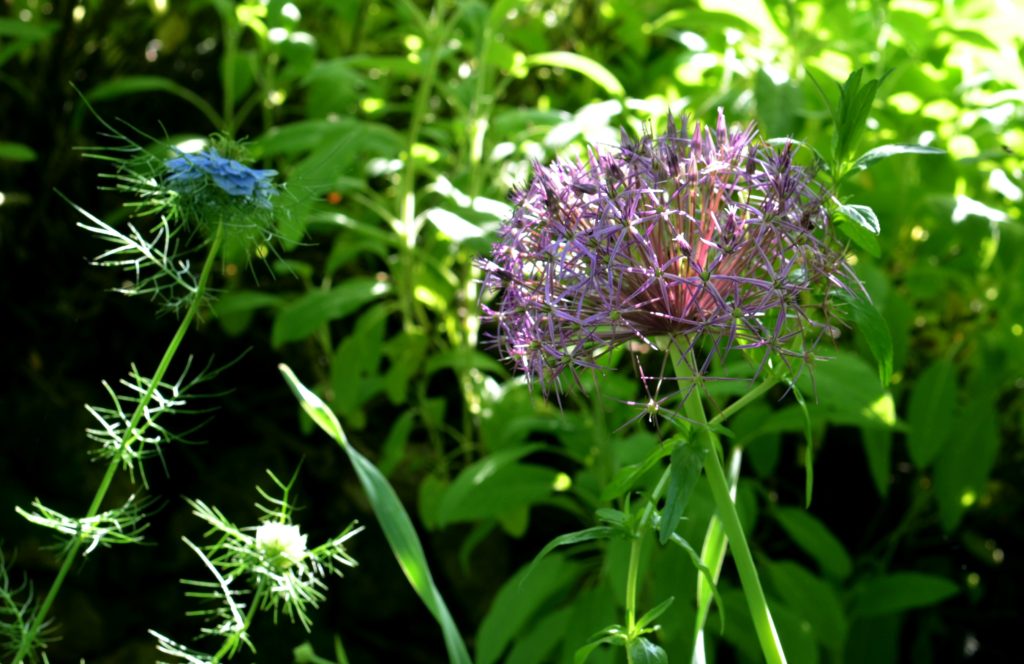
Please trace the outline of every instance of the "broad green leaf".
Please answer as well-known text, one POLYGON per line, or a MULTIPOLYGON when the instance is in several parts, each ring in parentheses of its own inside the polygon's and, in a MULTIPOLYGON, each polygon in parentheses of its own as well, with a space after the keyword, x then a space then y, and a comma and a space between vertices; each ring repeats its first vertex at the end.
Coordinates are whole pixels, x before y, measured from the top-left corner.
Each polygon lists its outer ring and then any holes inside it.
POLYGON ((774 518, 799 547, 811 556, 826 574, 844 580, 852 571, 852 560, 841 543, 820 520, 810 514, 805 509, 780 507, 772 511, 774 518))
POLYGON ((219 323, 229 335, 237 335, 244 331, 248 326, 254 314, 258 309, 277 307, 282 303, 283 299, 280 295, 260 291, 238 290, 226 292, 213 303, 213 309, 219 323))
POLYGON ((938 155, 946 154, 946 151, 942 149, 919 145, 903 144, 888 144, 871 149, 866 152, 855 161, 852 168, 853 171, 860 171, 870 167, 874 163, 887 158, 903 154, 915 154, 938 155))
POLYGON ((433 225, 445 236, 457 244, 471 239, 484 237, 487 233, 479 227, 456 214, 442 208, 431 208, 425 214, 427 220, 433 225))
POLYGON ((394 555, 408 581, 441 627, 449 660, 456 664, 471 664, 468 652, 457 627, 432 577, 423 547, 412 522, 393 487, 374 465, 351 446, 336 416, 320 398, 301 383, 287 365, 282 364, 278 367, 303 409, 315 423, 336 441, 349 458, 394 555))
POLYGON ((640 637, 627 646, 630 656, 630 661, 634 664, 668 664, 668 655, 664 649, 643 637, 640 637))
POLYGON ((463 372, 473 369, 477 369, 500 376, 508 376, 508 370, 490 355, 469 347, 460 346, 450 350, 435 354, 429 357, 424 366, 425 374, 430 375, 442 369, 451 369, 457 372, 463 372))
POLYGON ((954 420, 957 390, 955 368, 951 362, 941 358, 926 368, 914 382, 908 405, 907 418, 910 428, 908 435, 908 444, 910 456, 917 467, 922 469, 930 465, 950 437, 954 420))
POLYGON ((400 464, 404 457, 407 444, 415 422, 415 411, 411 409, 405 409, 394 421, 382 446, 378 465, 382 473, 386 475, 391 475, 395 468, 400 464))
POLYGON ((391 288, 388 283, 379 281, 371 277, 354 277, 327 291, 316 290, 306 293, 280 310, 272 326, 271 343, 275 348, 289 342, 298 341, 306 338, 318 330, 322 325, 345 317, 353 313, 366 304, 390 292, 391 288))
POLYGON ((899 613, 918 608, 935 605, 959 593, 959 587, 948 578, 916 572, 897 572, 865 580, 856 587, 854 593, 854 601, 850 614, 858 618, 899 613))
MULTIPOLYGON (((468 467, 453 482, 438 508, 438 519, 441 526, 459 522, 466 522, 498 517, 516 508, 527 508, 547 500, 555 492, 559 472, 547 466, 528 464, 512 463, 497 469, 491 474, 474 464, 468 467)), ((487 464, 489 460, 485 459, 479 464, 487 464)))
POLYGON ((508 655, 503 664, 534 664, 538 662, 553 661, 552 656, 557 645, 564 640, 566 629, 571 616, 571 608, 567 607, 549 614, 540 619, 534 626, 514 638, 508 655))
POLYGON ((951 426, 952 435, 936 459, 934 465, 934 484, 941 525, 948 533, 955 528, 966 509, 975 504, 981 497, 998 454, 1000 444, 999 419, 995 405, 989 397, 978 397, 958 412, 951 426))
POLYGON ((873 209, 865 205, 851 204, 839 204, 837 207, 837 212, 847 219, 857 224, 867 231, 874 235, 880 234, 880 223, 873 209))
POLYGON ((26 162, 37 160, 37 153, 30 147, 22 143, 4 141, 0 141, 0 160, 5 161, 26 162))
POLYGON ((350 334, 346 335, 338 345, 330 361, 330 377, 333 394, 332 407, 346 419, 354 429, 362 429, 365 425, 365 416, 360 407, 385 388, 385 378, 379 370, 382 354, 382 343, 385 336, 387 319, 393 311, 392 303, 374 304, 360 315, 350 334))
POLYGON ((550 556, 534 566, 522 567, 507 581, 502 585, 483 620, 477 633, 476 664, 492 664, 498 661, 514 639, 528 631, 531 619, 552 597, 567 587, 573 585, 585 570, 581 565, 572 563, 561 556, 550 556))
POLYGON ((819 641, 830 650, 836 651, 841 650, 845 642, 848 624, 841 602, 835 589, 798 564, 787 561, 762 563, 761 568, 767 570, 767 575, 780 598, 801 617, 810 623, 819 641))
POLYGON ((845 217, 838 217, 836 226, 840 232, 848 238, 858 247, 866 252, 873 257, 878 259, 881 255, 881 247, 877 235, 873 232, 856 221, 852 221, 845 217))
POLYGON ((767 136, 784 136, 796 134, 800 116, 804 109, 803 92, 800 86, 789 79, 777 84, 762 70, 756 73, 754 90, 758 117, 767 136))
POLYGON ((893 435, 890 430, 871 428, 862 428, 860 432, 871 476, 878 491, 881 496, 887 496, 892 480, 892 442, 893 435))
POLYGON ((591 58, 571 52, 561 51, 551 51, 528 55, 526 59, 527 67, 548 66, 572 70, 585 76, 601 87, 610 95, 614 97, 624 97, 625 89, 619 80, 605 67, 591 58))
POLYGON ((890 381, 893 369, 893 342, 886 320, 874 305, 862 296, 858 295, 844 298, 850 305, 852 316, 857 329, 863 336, 878 364, 879 377, 882 386, 888 386, 890 381))
POLYGON ((440 524, 494 517, 504 510, 520 506, 527 506, 548 497, 554 489, 554 482, 558 472, 552 468, 518 463, 519 459, 535 452, 548 449, 545 445, 531 444, 492 453, 464 468, 452 482, 439 505, 437 515, 440 524))
POLYGON ((671 457, 669 485, 666 494, 665 506, 662 510, 659 526, 659 541, 662 545, 666 544, 680 522, 692 491, 700 476, 704 461, 705 449, 694 440, 675 445, 671 457))

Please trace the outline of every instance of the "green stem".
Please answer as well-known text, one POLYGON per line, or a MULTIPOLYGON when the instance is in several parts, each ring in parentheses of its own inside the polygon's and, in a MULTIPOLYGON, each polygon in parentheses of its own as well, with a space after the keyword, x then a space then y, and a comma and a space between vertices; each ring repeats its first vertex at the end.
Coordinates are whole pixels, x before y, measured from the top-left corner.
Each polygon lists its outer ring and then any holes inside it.
MULTIPOLYGON (((625 603, 626 609, 626 623, 628 639, 632 640, 634 630, 636 626, 636 609, 640 560, 643 541, 653 521, 652 517, 657 503, 668 484, 670 471, 666 468, 647 501, 632 539, 627 572, 627 582, 625 603)), ((627 657, 631 662, 630 650, 627 646, 627 657)))
POLYGON ((732 545, 733 557, 741 582, 762 651, 768 664, 785 664, 786 659, 769 610, 754 561, 733 501, 730 495, 729 487, 717 448, 707 455, 705 470, 725 533, 732 545))
MULTIPOLYGON (((711 423, 707 421, 701 397, 701 388, 699 381, 686 400, 684 407, 687 416, 699 426, 698 434, 706 437, 709 448, 705 463, 705 472, 725 537, 732 543, 733 557, 765 660, 770 664, 785 664, 786 660, 776 632, 747 540, 741 524, 720 457, 722 448, 718 437, 711 429, 711 423)), ((673 352, 677 376, 683 378, 688 376, 700 381, 684 358, 673 352)), ((754 390, 732 406, 730 413, 735 412, 754 398, 754 390)), ((755 389, 762 393, 770 387, 766 380, 755 389)), ((720 554, 724 555, 725 541, 720 554)))
MULTIPOLYGON (((149 388, 139 400, 120 444, 123 450, 138 440, 138 426, 154 394, 170 365, 201 305, 223 236, 223 225, 219 225, 204 263, 193 302, 187 311, 150 381, 149 388)), ((13 662, 20 663, 27 654, 46 618, 83 544, 83 540, 75 538, 71 543, 55 579, 21 641, 13 662)), ((89 519, 97 514, 110 488, 121 461, 115 456, 109 463, 84 519, 89 519)))

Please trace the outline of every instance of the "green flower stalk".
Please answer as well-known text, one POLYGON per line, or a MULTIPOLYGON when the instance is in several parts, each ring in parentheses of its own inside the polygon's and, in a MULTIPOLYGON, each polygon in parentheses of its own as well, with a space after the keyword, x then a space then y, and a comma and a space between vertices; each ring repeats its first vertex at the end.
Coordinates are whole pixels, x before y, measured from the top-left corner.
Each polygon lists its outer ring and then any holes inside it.
MULTIPOLYGON (((219 136, 211 140, 216 146, 192 156, 173 149, 168 153, 148 150, 109 124, 103 123, 120 145, 93 150, 86 155, 113 165, 113 171, 105 176, 113 190, 130 195, 131 221, 118 228, 72 203, 85 220, 78 225, 109 245, 92 262, 127 272, 127 285, 117 290, 127 295, 149 297, 161 307, 182 314, 178 326, 152 375, 144 375, 133 364, 131 374, 116 387, 103 383, 113 402, 108 406, 86 406, 97 423, 85 432, 99 446, 91 455, 108 466, 83 517, 72 517, 50 509, 37 499, 30 510, 16 508, 27 520, 55 531, 63 540, 61 565, 54 580, 36 610, 16 613, 20 626, 10 647, 14 662, 46 661, 45 640, 40 638, 49 624, 50 610, 79 553, 88 554, 101 547, 142 541, 150 500, 133 496, 122 506, 106 506, 107 495, 119 470, 128 472, 131 481, 148 486, 142 461, 161 452, 163 444, 184 439, 164 425, 164 416, 178 412, 198 412, 188 404, 203 396, 197 389, 220 373, 208 365, 193 375, 191 358, 179 378, 168 381, 168 373, 193 322, 207 307, 213 270, 225 246, 248 247, 271 238, 275 211, 273 202, 278 190, 273 181, 274 171, 255 169, 221 155, 241 150, 219 136)), ((0 634, 9 637, 13 630, 5 629, 0 634)))
MULTIPOLYGON (((671 119, 664 135, 648 135, 604 153, 592 149, 585 160, 536 166, 533 181, 514 196, 515 212, 503 227, 490 259, 482 262, 485 289, 497 294, 494 305, 484 304, 484 317, 495 324, 494 345, 535 385, 556 395, 609 368, 600 357, 622 345, 634 352, 646 399, 634 402, 639 417, 666 418, 683 431, 693 482, 704 468, 724 531, 729 539, 763 653, 770 664, 786 662, 724 474, 721 445, 705 414, 702 395, 715 359, 741 358, 753 366, 755 384, 750 393, 762 394, 783 377, 790 380, 808 369, 817 343, 836 334, 832 302, 837 294, 861 289, 835 237, 826 194, 812 172, 795 163, 793 144, 781 147, 759 140, 753 127, 731 132, 721 111, 714 127, 698 124, 692 133, 671 119), (646 372, 637 348, 663 353, 657 372, 646 372)), ((640 540, 655 525, 654 506, 668 484, 669 468, 628 534, 633 540, 627 574, 626 625, 614 628, 631 662, 661 648, 643 638, 646 620, 636 618, 640 540)), ((666 544, 682 513, 680 505, 659 535, 666 544)))

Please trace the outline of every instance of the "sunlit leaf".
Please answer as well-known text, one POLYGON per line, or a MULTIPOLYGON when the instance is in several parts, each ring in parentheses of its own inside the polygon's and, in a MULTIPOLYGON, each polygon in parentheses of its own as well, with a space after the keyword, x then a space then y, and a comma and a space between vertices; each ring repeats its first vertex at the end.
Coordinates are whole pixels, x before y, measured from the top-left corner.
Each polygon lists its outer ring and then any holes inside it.
POLYGON ((278 367, 303 409, 313 421, 339 444, 348 457, 396 559, 409 582, 441 627, 449 659, 456 664, 472 664, 459 631, 434 581, 422 546, 413 523, 393 488, 381 472, 367 459, 351 446, 336 416, 320 398, 302 384, 288 366, 282 364, 278 367))

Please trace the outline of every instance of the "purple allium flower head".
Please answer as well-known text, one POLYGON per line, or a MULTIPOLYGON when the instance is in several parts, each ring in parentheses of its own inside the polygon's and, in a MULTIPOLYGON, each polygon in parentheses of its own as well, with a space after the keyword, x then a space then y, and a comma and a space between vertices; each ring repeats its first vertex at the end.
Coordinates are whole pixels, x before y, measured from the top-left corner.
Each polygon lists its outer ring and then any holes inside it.
MULTIPOLYGON (((769 357, 806 359, 820 337, 832 331, 827 308, 830 292, 849 289, 856 279, 833 240, 830 219, 811 172, 793 162, 793 146, 774 147, 759 140, 752 126, 731 134, 721 111, 715 129, 698 124, 691 136, 670 118, 667 133, 632 141, 624 135, 622 146, 602 155, 592 150, 586 160, 535 166, 534 178, 526 189, 513 194, 515 212, 501 230, 490 260, 484 261, 484 290, 499 293, 495 304, 483 307, 486 318, 497 324, 496 342, 501 352, 544 389, 562 387, 566 371, 577 380, 579 369, 599 369, 595 358, 612 347, 635 340, 662 350, 667 342, 685 355, 704 358, 692 370, 705 373, 713 354, 745 349, 760 357, 761 366, 769 357)), ((642 375, 644 382, 669 377, 642 375)))

